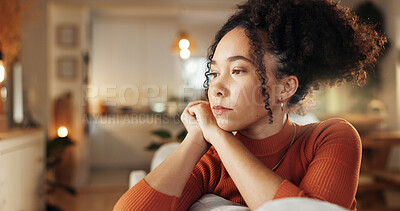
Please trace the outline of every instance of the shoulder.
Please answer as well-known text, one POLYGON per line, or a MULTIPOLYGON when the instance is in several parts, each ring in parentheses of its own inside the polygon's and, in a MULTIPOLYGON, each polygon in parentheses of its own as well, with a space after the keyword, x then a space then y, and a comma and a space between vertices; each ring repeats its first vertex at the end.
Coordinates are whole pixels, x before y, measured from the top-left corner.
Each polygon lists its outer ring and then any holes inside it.
POLYGON ((305 131, 309 131, 305 134, 307 134, 308 143, 313 145, 314 150, 321 147, 329 145, 344 145, 349 146, 358 150, 361 148, 361 139, 357 131, 351 123, 344 119, 340 118, 333 118, 321 122, 303 126, 305 131))
POLYGON ((317 124, 317 125, 314 132, 321 133, 323 133, 327 135, 335 136, 343 136, 345 137, 359 139, 359 135, 357 131, 353 125, 351 123, 344 119, 340 118, 333 118, 321 122, 317 124))

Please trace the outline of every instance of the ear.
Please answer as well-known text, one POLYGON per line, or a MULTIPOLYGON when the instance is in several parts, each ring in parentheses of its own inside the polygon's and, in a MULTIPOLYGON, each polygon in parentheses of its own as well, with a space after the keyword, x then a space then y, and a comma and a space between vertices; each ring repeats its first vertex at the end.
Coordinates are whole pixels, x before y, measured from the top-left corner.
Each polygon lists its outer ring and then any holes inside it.
POLYGON ((297 76, 291 75, 287 76, 285 76, 285 77, 281 79, 281 84, 283 87, 283 89, 281 89, 279 95, 279 99, 280 99, 285 102, 289 100, 296 92, 298 88, 299 84, 297 76))

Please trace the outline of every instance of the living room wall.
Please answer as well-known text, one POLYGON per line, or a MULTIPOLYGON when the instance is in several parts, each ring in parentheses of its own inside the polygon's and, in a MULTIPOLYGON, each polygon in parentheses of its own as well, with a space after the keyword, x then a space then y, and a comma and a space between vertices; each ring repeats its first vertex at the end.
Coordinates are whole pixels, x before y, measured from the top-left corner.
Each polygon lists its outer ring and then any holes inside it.
MULTIPOLYGON (((81 40, 85 40, 87 35, 85 29, 89 15, 90 8, 102 8, 114 5, 124 8, 138 6, 149 9, 148 5, 152 5, 156 1, 142 1, 116 0, 37 0, 29 11, 31 19, 24 21, 23 27, 21 49, 21 60, 23 68, 24 86, 26 102, 26 107, 35 121, 48 130, 48 134, 51 135, 55 132, 51 127, 51 116, 52 102, 57 95, 67 90, 73 91, 77 95, 74 95, 74 108, 78 111, 74 119, 74 130, 81 131, 80 124, 82 112, 81 100, 78 93, 81 93, 81 87, 73 82, 66 83, 55 80, 55 65, 56 56, 64 52, 55 50, 55 44, 54 37, 55 25, 62 14, 57 12, 64 12, 65 18, 69 19, 82 27, 80 31, 81 40)), ((383 10, 386 18, 387 33, 393 44, 392 48, 385 57, 381 67, 382 71, 383 87, 379 98, 386 104, 389 115, 387 120, 389 129, 400 129, 400 98, 399 77, 400 73, 396 67, 398 57, 397 52, 400 42, 396 36, 400 28, 398 19, 400 18, 400 2, 393 0, 374 0, 373 2, 383 10)), ((177 10, 184 11, 189 8, 198 8, 218 10, 224 11, 221 16, 226 16, 230 11, 235 2, 229 0, 223 1, 193 1, 175 0, 173 1, 165 1, 158 4, 160 8, 166 8, 172 11, 177 10)), ((78 172, 77 183, 83 184, 87 176, 86 148, 84 146, 78 150, 80 154, 79 157, 83 159, 78 172)), ((341 2, 350 6, 355 6, 363 0, 342 0, 341 2)), ((83 134, 79 135, 74 132, 76 139, 83 140, 83 134)), ((72 53, 81 56, 82 51, 77 51, 72 53)), ((82 50, 85 50, 86 45, 82 45, 82 50)), ((190 21, 186 26, 191 27, 190 21)), ((340 92, 346 92, 345 88, 340 92)))

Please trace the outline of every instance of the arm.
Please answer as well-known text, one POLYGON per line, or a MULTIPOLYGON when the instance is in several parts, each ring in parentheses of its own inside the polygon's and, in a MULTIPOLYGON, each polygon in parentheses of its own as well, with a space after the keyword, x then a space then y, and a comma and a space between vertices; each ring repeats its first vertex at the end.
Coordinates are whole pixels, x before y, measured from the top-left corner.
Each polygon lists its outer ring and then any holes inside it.
POLYGON ((279 186, 284 179, 268 168, 257 158, 251 153, 247 149, 238 139, 231 134, 223 131, 214 131, 215 136, 209 139, 217 151, 225 167, 238 189, 249 208, 253 210, 259 207, 267 201, 272 200, 279 186))
POLYGON ((190 176, 193 169, 204 153, 205 150, 193 143, 193 139, 198 138, 188 134, 185 139, 176 151, 173 152, 167 159, 151 172, 143 179, 124 194, 118 201, 114 208, 114 211, 137 210, 176 210, 178 205, 182 208, 188 208, 195 200, 201 196, 201 190, 193 177, 190 176))
POLYGON ((209 145, 204 139, 198 125, 194 118, 187 114, 186 108, 181 118, 184 123, 188 133, 181 145, 163 162, 151 172, 141 181, 122 196, 114 207, 114 210, 145 210, 152 209, 175 210, 178 203, 180 207, 190 206, 193 200, 201 193, 201 189, 196 187, 196 182, 194 178, 190 177, 193 169, 203 155, 207 152, 209 145), (191 196, 180 196, 184 193, 191 193, 191 196), (182 201, 186 203, 182 205, 182 201))
POLYGON ((279 186, 284 179, 275 173, 267 167, 257 158, 235 137, 231 133, 224 131, 218 127, 211 111, 208 103, 199 104, 190 108, 189 113, 194 116, 195 116, 206 140, 210 142, 215 148, 222 162, 249 208, 253 210, 261 206, 265 202, 272 199, 279 186))
POLYGON ((194 140, 199 138, 191 134, 188 134, 185 139, 177 150, 172 153, 167 159, 145 177, 146 182, 153 188, 158 191, 165 194, 173 196, 180 197, 183 190, 187 182, 194 167, 207 150, 205 148, 194 143, 194 140))

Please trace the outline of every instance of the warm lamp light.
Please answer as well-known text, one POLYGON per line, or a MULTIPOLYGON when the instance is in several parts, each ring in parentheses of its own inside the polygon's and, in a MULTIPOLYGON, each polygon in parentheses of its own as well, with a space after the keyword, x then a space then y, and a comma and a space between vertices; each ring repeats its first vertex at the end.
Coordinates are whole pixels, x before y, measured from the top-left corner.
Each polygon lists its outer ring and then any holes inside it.
POLYGON ((185 60, 189 58, 191 54, 190 50, 186 49, 182 49, 180 52, 180 57, 185 60))
POLYGON ((5 77, 5 68, 3 62, 2 53, 0 50, 0 83, 4 81, 5 77))
POLYGON ((0 61, 0 83, 4 81, 5 77, 5 69, 2 63, 2 61, 0 61))
POLYGON ((189 40, 184 38, 185 39, 181 39, 179 42, 179 47, 181 50, 188 49, 190 45, 190 41, 189 40))
POLYGON ((188 59, 191 55, 191 51, 192 53, 195 49, 196 48, 194 43, 193 41, 186 33, 182 32, 177 36, 177 37, 172 44, 171 49, 171 51, 175 54, 179 54, 182 59, 188 59))
MULTIPOLYGON (((2 87, 1 84, 4 80, 5 76, 5 68, 3 62, 3 56, 1 50, 1 42, 0 45, 0 91, 1 89, 0 94, 0 116, 2 117, 4 116, 4 112, 3 101, 5 98, 2 97, 7 95, 3 95, 4 91, 7 91, 6 87, 2 87)), ((3 131, 4 129, 7 130, 6 128, 0 127, 0 130, 3 131)), ((3 121, 1 124, 3 125, 3 121)))
POLYGON ((58 128, 57 135, 61 138, 63 138, 67 136, 68 134, 68 129, 64 126, 62 126, 58 128))

